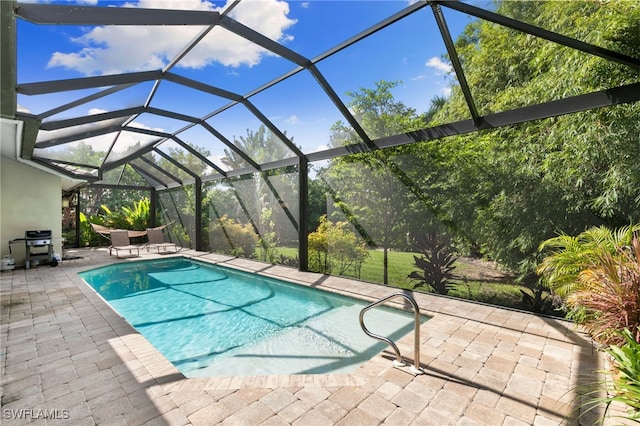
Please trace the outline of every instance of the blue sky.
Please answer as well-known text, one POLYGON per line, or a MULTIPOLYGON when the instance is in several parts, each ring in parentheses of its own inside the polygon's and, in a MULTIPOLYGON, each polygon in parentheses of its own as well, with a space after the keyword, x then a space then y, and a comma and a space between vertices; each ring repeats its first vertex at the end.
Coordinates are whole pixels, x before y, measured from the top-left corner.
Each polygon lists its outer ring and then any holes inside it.
MULTIPOLYGON (((74 78, 90 75, 112 74, 163 68, 185 44, 202 29, 197 27, 84 27, 36 25, 18 20, 18 83, 74 78)), ((441 59, 445 51, 430 8, 427 7, 363 41, 317 64, 318 68, 346 105, 350 99, 346 93, 374 87, 376 82, 382 80, 403 82, 394 91, 394 97, 420 112, 426 111, 433 96, 448 95, 450 65, 441 59)), ((243 0, 229 16, 311 59, 409 5, 409 1, 314 1, 243 0)), ((244 96, 296 66, 274 55, 221 28, 216 28, 171 71, 244 96)), ((326 149, 330 126, 342 118, 310 73, 305 71, 250 99, 275 124, 307 152, 326 149)), ((150 105, 201 117, 228 103, 225 99, 216 98, 164 81, 150 105)), ((142 84, 49 118, 60 119, 144 104, 152 84, 142 84)), ((81 2, 56 1, 63 4, 80 4, 119 7, 182 8, 223 11, 226 3, 197 0, 142 0, 125 2, 87 1, 81 2)), ((229 139, 246 134, 246 129, 256 130, 260 124, 245 108, 235 107, 209 121, 229 139)), ((61 93, 37 96, 19 96, 18 103, 23 110, 38 114, 96 91, 89 90, 76 93, 61 93)), ((223 154, 223 146, 204 131, 194 129, 185 134, 185 141, 208 148, 214 160, 223 154)), ((187 124, 147 114, 138 119, 136 125, 172 132, 187 124)), ((470 21, 469 17, 444 9, 452 35, 456 37, 470 21)), ((115 149, 126 150, 126 143, 115 149)), ((145 137, 132 135, 139 140, 145 137)))

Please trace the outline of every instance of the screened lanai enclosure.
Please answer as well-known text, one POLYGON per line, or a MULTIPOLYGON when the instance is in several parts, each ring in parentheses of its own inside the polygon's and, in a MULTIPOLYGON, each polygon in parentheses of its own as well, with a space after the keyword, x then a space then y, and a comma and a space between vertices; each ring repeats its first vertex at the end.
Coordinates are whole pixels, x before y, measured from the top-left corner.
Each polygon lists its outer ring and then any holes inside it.
POLYGON ((405 271, 394 277, 393 258, 404 253, 411 263, 416 252, 436 267, 456 258, 492 260, 504 270, 530 279, 540 242, 561 232, 575 233, 594 225, 617 226, 640 220, 640 107, 640 6, 629 1, 275 1, 101 1, 3 2, 3 74, 2 87, 3 114, 10 110, 25 126, 20 156, 69 177, 62 197, 72 203, 67 215, 68 244, 86 245, 91 238, 88 223, 124 207, 130 215, 149 213, 144 226, 165 225, 170 239, 183 247, 225 253, 309 270, 404 286, 412 282, 405 271), (6 70, 8 55, 15 55, 16 71, 6 70), (384 267, 367 274, 371 259, 384 267))

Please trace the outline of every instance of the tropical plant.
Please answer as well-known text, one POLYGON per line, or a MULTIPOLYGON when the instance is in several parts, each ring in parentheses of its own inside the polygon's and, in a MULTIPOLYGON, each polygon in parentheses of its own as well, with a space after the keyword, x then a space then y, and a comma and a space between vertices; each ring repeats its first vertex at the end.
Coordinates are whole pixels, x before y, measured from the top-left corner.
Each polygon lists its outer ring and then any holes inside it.
POLYGON ((613 383, 613 390, 612 395, 608 398, 611 402, 615 401, 624 403, 630 408, 627 412, 629 419, 640 422, 640 341, 637 339, 640 334, 640 328, 636 328, 635 336, 628 328, 620 333, 625 342, 623 346, 611 345, 607 351, 612 358, 612 364, 614 376, 613 383))
POLYGON ((132 201, 130 205, 123 205, 117 210, 112 210, 104 204, 100 206, 101 214, 89 215, 89 217, 84 213, 80 211, 80 241, 82 246, 97 246, 102 245, 108 241, 92 230, 90 223, 101 225, 111 228, 135 230, 144 230, 149 227, 150 221, 150 201, 147 197, 137 201, 132 201))
POLYGON ((596 261, 599 255, 606 253, 614 253, 619 246, 630 244, 634 232, 640 229, 640 225, 637 227, 628 227, 622 228, 615 232, 605 226, 593 227, 575 236, 563 234, 547 240, 540 244, 539 248, 541 252, 548 251, 546 256, 538 267, 537 271, 554 292, 565 298, 578 286, 578 274, 596 261))
POLYGON ((138 201, 133 201, 131 206, 122 206, 120 210, 112 211, 106 205, 102 205, 101 208, 104 213, 104 222, 106 226, 119 229, 142 230, 146 229, 149 225, 150 217, 150 201, 148 198, 144 198, 138 201))
POLYGON ((422 256, 414 256, 415 265, 420 271, 413 271, 407 277, 418 282, 414 285, 414 289, 422 286, 429 287, 438 294, 445 295, 453 288, 454 284, 452 280, 454 275, 455 266, 454 264, 458 257, 454 253, 451 243, 451 238, 444 236, 439 236, 434 232, 425 235, 421 235, 416 238, 416 244, 422 256))
POLYGON ((640 241, 639 237, 634 237, 631 246, 619 247, 615 254, 607 253, 599 254, 596 262, 584 269, 578 276, 579 288, 567 297, 568 306, 584 308, 588 320, 584 324, 585 330, 589 332, 595 340, 605 345, 616 344, 621 344, 624 338, 618 334, 622 330, 634 330, 636 340, 640 342, 640 241))
POLYGON ((96 217, 92 216, 88 219, 86 215, 82 212, 79 213, 80 219, 80 245, 83 247, 91 247, 104 245, 108 242, 106 238, 95 232, 93 230, 89 222, 98 224, 102 224, 102 217, 96 217))
POLYGON ((605 408, 602 415, 602 422, 606 418, 613 403, 621 403, 627 406, 626 415, 619 416, 635 422, 640 423, 640 343, 636 337, 640 332, 637 328, 635 334, 629 329, 625 329, 617 333, 620 338, 620 345, 610 345, 605 351, 610 358, 610 369, 601 372, 610 380, 589 385, 582 390, 589 398, 586 403, 582 404, 583 414, 592 410, 604 404, 605 408), (600 396, 604 392, 605 396, 600 396))

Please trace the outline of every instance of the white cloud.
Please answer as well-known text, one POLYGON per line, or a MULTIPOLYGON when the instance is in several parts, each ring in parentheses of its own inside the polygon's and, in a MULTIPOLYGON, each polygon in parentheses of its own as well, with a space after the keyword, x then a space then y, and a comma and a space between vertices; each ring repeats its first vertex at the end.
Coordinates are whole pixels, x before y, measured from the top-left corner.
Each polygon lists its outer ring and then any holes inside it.
MULTIPOLYGON (((55 52, 49 60, 48 67, 62 67, 78 71, 86 75, 100 75, 162 68, 190 41, 201 31, 203 27, 181 26, 104 26, 94 28, 81 36, 71 40, 80 46, 76 52, 55 52)), ((234 67, 257 65, 266 53, 262 48, 222 28, 215 28, 180 62, 180 66, 192 68, 202 68, 215 62, 234 67)), ((293 38, 284 31, 297 21, 288 18, 289 7, 286 2, 279 0, 246 0, 239 3, 230 13, 230 17, 274 40, 285 42, 293 38)), ((125 3, 123 7, 160 8, 219 11, 224 8, 216 8, 211 2, 200 0, 142 0, 136 3, 125 3)))
POLYGON ((451 65, 443 61, 438 57, 430 57, 425 64, 426 67, 435 69, 437 74, 443 74, 448 73, 452 71, 451 65))
POLYGON ((298 123, 299 120, 297 116, 295 115, 293 115, 291 116, 285 120, 285 123, 290 124, 294 124, 298 123))
POLYGON ((95 115, 103 113, 108 112, 107 110, 96 108, 92 108, 88 110, 88 115, 95 115))
POLYGON ((443 91, 441 91, 444 96, 448 98, 451 94, 451 87, 446 87, 441 90, 443 91))
MULTIPOLYGON (((66 3, 71 3, 89 5, 96 5, 98 2, 98 0, 65 0, 68 2, 66 3)), ((47 3, 49 3, 52 1, 50 0, 48 0, 43 2, 47 3)), ((33 2, 36 0, 29 0, 31 1, 26 1, 29 2, 33 2)))

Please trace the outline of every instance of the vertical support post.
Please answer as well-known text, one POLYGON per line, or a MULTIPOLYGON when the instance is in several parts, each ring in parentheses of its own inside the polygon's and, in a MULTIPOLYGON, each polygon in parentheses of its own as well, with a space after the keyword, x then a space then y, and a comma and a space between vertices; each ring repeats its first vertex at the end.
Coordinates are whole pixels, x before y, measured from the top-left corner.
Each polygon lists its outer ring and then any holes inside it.
POLYGON ((299 202, 298 244, 299 246, 298 251, 299 271, 308 272, 308 238, 307 234, 308 218, 308 206, 309 202, 308 195, 308 159, 305 157, 300 157, 298 170, 299 178, 298 182, 299 202))
POLYGON ((155 188, 151 188, 150 191, 149 198, 150 196, 150 227, 156 227, 157 225, 156 207, 157 203, 157 194, 155 188))
MULTIPOLYGON (((75 193, 75 197, 76 201, 75 206, 75 239, 73 247, 78 248, 80 247, 81 235, 81 225, 80 221, 81 203, 81 191, 78 189, 75 193)), ((64 252, 64 249, 61 250, 64 252)))
POLYGON ((0 49, 0 85, 2 96, 0 102, 0 115, 7 118, 14 119, 16 112, 16 87, 17 83, 16 68, 16 54, 17 50, 16 43, 16 22, 13 12, 16 6, 16 1, 0 1, 0 38, 2 41, 2 49, 0 49))
POLYGON ((195 205, 194 207, 195 235, 195 249, 198 251, 203 251, 202 230, 203 230, 202 215, 202 204, 203 200, 202 193, 202 182, 201 178, 197 177, 194 183, 194 191, 195 197, 194 201, 195 205))

